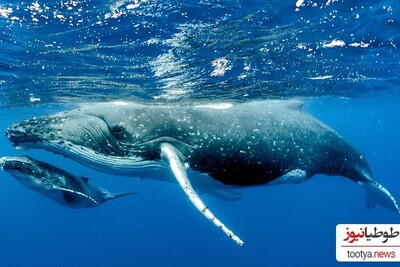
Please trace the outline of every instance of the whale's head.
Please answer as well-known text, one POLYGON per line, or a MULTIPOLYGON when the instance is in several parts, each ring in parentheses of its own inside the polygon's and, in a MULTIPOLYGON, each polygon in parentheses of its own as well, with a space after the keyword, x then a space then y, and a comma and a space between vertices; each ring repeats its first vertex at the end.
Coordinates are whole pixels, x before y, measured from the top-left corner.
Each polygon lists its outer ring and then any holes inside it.
POLYGON ((54 148, 48 150, 54 150, 58 149, 67 150, 79 146, 82 150, 87 149, 92 150, 105 155, 126 156, 125 152, 114 135, 118 131, 114 128, 110 128, 104 120, 96 116, 83 114, 70 114, 66 112, 57 114, 32 118, 13 125, 6 129, 5 134, 16 148, 22 149, 37 148, 54 148))
POLYGON ((32 148, 43 149, 65 156, 93 168, 103 171, 114 173, 114 170, 122 170, 125 168, 139 168, 147 164, 142 155, 140 150, 135 146, 135 142, 139 142, 142 140, 136 140, 131 138, 132 132, 126 131, 118 118, 119 112, 113 112, 114 116, 104 116, 108 111, 100 106, 97 110, 95 108, 77 109, 28 119, 15 124, 6 129, 5 134, 14 146, 19 149, 28 149, 32 148))
POLYGON ((36 163, 38 162, 27 156, 22 156, 20 157, 6 157, 0 158, 0 165, 1 169, 9 173, 13 176, 20 182, 26 186, 31 188, 35 188, 35 190, 42 189, 46 189, 48 186, 47 180, 47 176, 44 172, 43 168, 36 163))

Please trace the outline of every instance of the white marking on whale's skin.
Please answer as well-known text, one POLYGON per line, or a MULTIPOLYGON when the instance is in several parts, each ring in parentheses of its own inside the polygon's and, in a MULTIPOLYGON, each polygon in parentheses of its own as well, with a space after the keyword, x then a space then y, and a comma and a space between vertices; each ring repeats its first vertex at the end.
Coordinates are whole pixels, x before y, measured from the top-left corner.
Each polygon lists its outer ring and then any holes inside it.
POLYGON ((0 158, 0 169, 3 170, 5 169, 3 167, 5 162, 5 157, 1 157, 3 158, 0 158))
POLYGON ((203 202, 194 190, 188 178, 185 166, 182 162, 175 147, 170 144, 166 143, 162 143, 160 146, 161 150, 161 154, 165 161, 169 162, 170 167, 176 178, 179 184, 189 199, 198 210, 210 221, 216 226, 222 230, 223 232, 240 246, 243 246, 244 242, 222 223, 210 210, 203 202))
POLYGON ((59 190, 69 192, 73 194, 76 194, 88 199, 90 200, 88 201, 92 201, 95 205, 99 205, 102 203, 97 202, 95 199, 88 195, 77 191, 65 188, 59 188, 59 190))
POLYGON ((214 103, 216 104, 211 104, 197 105, 194 107, 199 108, 206 108, 215 109, 219 110, 228 109, 234 106, 233 105, 232 103, 214 103))
POLYGON ((306 180, 307 179, 307 175, 305 171, 299 169, 295 169, 282 176, 281 177, 270 182, 266 185, 275 185, 291 183, 296 184, 300 183, 306 180))
POLYGON ((113 101, 112 103, 117 106, 127 106, 128 104, 128 102, 122 101, 113 101))

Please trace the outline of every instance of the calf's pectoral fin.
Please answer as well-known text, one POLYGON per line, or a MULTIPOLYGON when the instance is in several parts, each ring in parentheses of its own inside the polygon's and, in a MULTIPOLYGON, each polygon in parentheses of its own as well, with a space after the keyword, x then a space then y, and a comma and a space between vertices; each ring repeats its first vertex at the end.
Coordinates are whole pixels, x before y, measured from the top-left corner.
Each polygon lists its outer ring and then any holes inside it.
POLYGON ((233 240, 240 246, 241 246, 245 243, 222 223, 208 208, 203 202, 198 195, 194 190, 188 178, 186 168, 184 164, 180 155, 181 153, 174 146, 169 143, 160 143, 160 149, 161 157, 170 167, 177 181, 187 196, 195 207, 209 220, 216 226, 222 230, 225 234, 233 240))
POLYGON ((400 209, 395 200, 388 190, 378 183, 372 180, 371 181, 363 182, 357 182, 364 187, 367 207, 369 208, 373 207, 377 204, 383 207, 387 208, 396 212, 396 213, 400 213, 400 209))

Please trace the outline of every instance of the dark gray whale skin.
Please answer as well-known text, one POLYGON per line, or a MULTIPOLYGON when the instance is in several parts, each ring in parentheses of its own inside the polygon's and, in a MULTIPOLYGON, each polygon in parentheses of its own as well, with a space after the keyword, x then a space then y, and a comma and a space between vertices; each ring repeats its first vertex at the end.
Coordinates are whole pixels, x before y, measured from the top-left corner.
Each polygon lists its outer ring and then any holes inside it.
POLYGON ((22 146, 29 142, 31 147, 40 147, 49 140, 62 142, 67 140, 78 145, 107 156, 125 157, 131 155, 138 156, 146 160, 159 160, 158 143, 168 140, 181 151, 192 169, 206 173, 226 184, 245 185, 252 185, 268 183, 295 169, 305 170, 308 178, 317 173, 345 176, 355 181, 366 181, 365 175, 370 177, 370 169, 361 154, 354 149, 337 133, 308 114, 300 110, 301 103, 297 102, 267 101, 241 104, 225 109, 218 109, 190 106, 189 107, 157 105, 152 106, 136 104, 122 105, 100 104, 47 116, 30 119, 12 126, 6 130, 6 135, 15 146, 22 146))
MULTIPOLYGON (((181 159, 191 169, 197 172, 204 173, 225 184, 242 186, 265 184, 276 181, 283 176, 295 183, 305 180, 318 173, 343 176, 363 185, 381 186, 373 181, 370 169, 365 158, 336 132, 301 109, 302 103, 297 101, 258 101, 231 105, 175 104, 142 104, 127 102, 112 102, 86 105, 72 110, 26 120, 9 127, 5 133, 14 146, 22 148, 42 148, 64 155, 95 169, 116 174, 133 175, 135 170, 147 165, 162 166, 159 147, 161 143, 166 142, 176 147, 181 153, 181 159)), ((396 206, 391 208, 398 211, 396 206)))

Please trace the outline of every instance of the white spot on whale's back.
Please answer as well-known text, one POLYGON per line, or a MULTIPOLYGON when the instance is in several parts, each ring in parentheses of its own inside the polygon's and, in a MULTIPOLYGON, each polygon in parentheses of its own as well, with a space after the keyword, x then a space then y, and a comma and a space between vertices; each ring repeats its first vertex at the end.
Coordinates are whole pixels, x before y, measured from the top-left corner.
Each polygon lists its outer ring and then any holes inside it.
POLYGON ((113 101, 112 103, 117 106, 126 106, 130 104, 128 102, 120 101, 113 101))
POLYGON ((222 110, 223 109, 228 109, 234 106, 233 105, 232 103, 214 103, 212 104, 197 105, 194 107, 199 108, 206 108, 222 110))

